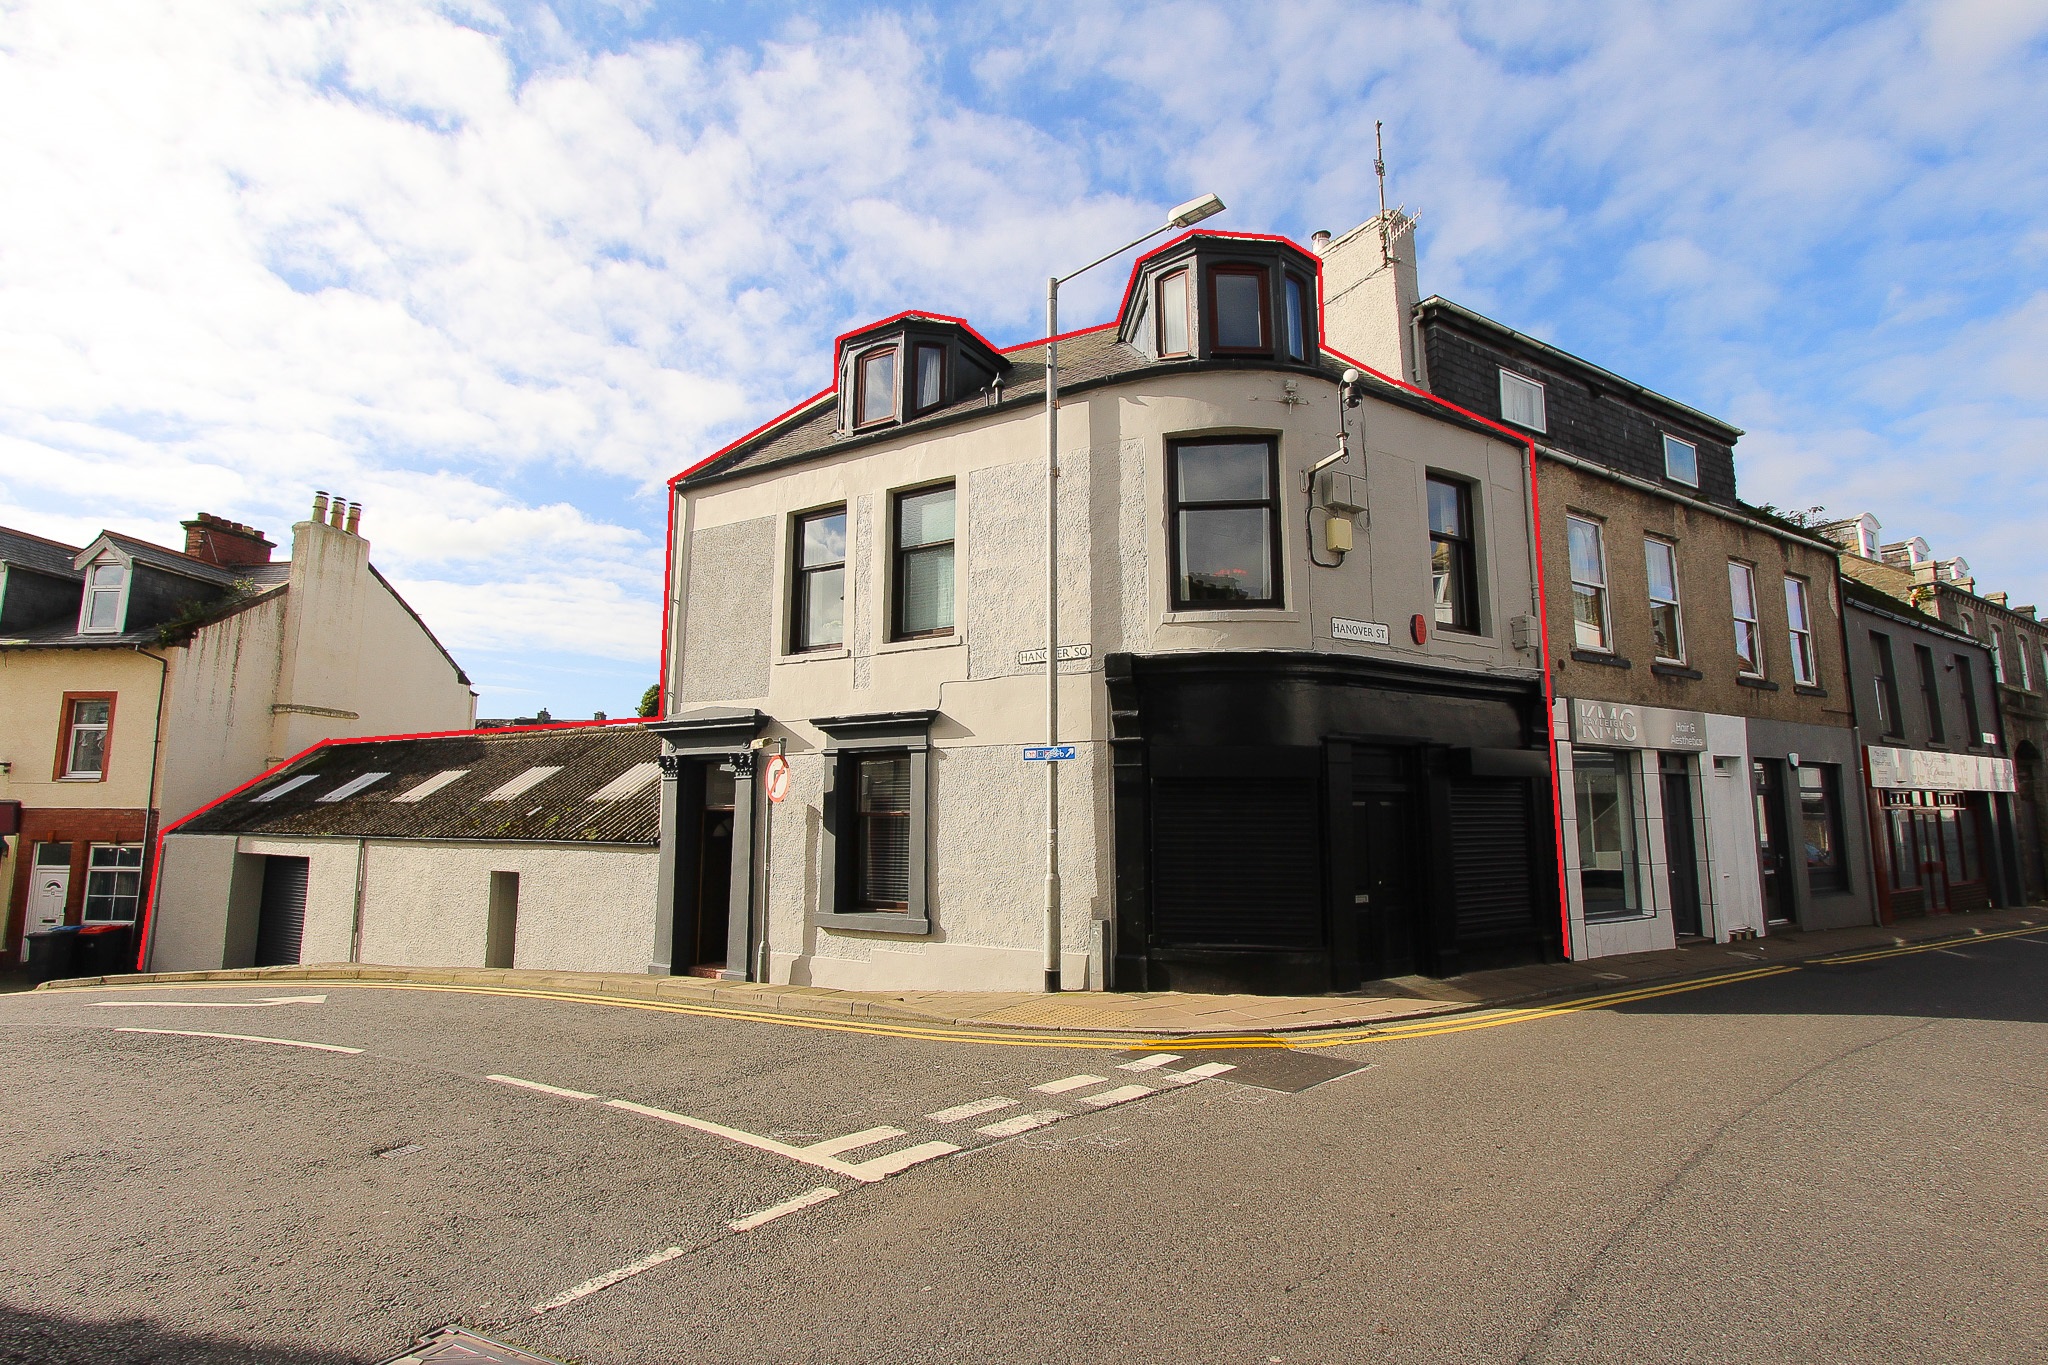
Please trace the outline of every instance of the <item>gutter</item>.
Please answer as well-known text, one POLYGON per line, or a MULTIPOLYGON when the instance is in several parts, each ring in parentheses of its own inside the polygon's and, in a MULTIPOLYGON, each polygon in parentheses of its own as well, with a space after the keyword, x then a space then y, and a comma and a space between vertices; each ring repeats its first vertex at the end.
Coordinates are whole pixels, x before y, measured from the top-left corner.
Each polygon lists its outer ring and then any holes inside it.
POLYGON ((1737 522, 1785 542, 1823 551, 1832 556, 1839 556, 1842 547, 1817 537, 1798 534, 1738 510, 1670 490, 1660 485, 1539 443, 1535 448, 1542 457, 1687 507, 1737 522))

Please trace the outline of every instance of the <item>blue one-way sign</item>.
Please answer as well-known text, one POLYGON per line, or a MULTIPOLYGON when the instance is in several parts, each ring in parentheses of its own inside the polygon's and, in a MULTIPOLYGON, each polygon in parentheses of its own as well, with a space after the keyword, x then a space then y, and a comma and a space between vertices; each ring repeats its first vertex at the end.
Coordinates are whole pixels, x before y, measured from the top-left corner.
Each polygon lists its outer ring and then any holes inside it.
POLYGON ((1073 760, 1076 756, 1076 747, 1072 745, 1061 745, 1057 746, 1039 746, 1025 747, 1022 751, 1024 761, 1056 761, 1073 760))

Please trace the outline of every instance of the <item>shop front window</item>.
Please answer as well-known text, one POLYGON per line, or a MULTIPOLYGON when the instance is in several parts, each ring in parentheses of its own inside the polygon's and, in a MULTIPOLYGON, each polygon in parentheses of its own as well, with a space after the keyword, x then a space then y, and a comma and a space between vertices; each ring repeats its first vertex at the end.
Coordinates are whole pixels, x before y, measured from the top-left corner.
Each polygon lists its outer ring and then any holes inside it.
POLYGON ((1849 879, 1843 856, 1839 792, 1839 770, 1835 766, 1808 764, 1797 769, 1803 842, 1810 889, 1817 891, 1845 891, 1849 889, 1849 879))
POLYGON ((1629 756, 1611 751, 1574 749, 1573 761, 1582 901, 1586 918, 1590 920, 1636 913, 1640 905, 1635 850, 1635 832, 1629 756))

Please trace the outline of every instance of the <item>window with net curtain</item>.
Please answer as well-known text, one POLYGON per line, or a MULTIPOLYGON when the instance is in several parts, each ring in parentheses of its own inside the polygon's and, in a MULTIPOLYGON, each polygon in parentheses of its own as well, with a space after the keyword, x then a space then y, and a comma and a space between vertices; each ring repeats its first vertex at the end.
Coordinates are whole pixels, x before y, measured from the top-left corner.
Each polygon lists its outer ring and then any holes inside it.
POLYGON ((112 700, 105 698, 72 700, 68 719, 69 732, 66 743, 64 776, 68 778, 99 778, 104 776, 107 744, 111 718, 112 700))
POLYGON ((901 639, 952 635, 955 623, 955 489, 951 484, 897 494, 894 519, 893 638, 901 639))

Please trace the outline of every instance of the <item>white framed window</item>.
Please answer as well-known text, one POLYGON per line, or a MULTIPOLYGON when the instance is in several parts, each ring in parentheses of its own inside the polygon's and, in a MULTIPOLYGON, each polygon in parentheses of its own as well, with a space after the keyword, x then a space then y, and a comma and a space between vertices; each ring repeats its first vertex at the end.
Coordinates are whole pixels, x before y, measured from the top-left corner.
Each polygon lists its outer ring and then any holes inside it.
POLYGON ((83 918, 87 922, 127 922, 136 919, 139 904, 144 850, 142 845, 96 845, 90 845, 83 918))
POLYGON ((1763 672, 1760 627, 1755 597, 1754 574, 1751 566, 1737 561, 1729 561, 1729 578, 1738 672, 1748 676, 1761 676, 1763 672))
POLYGON ((1792 658, 1794 683, 1810 687, 1815 684, 1815 660, 1806 583, 1802 580, 1788 577, 1783 581, 1787 609, 1789 641, 1792 658))
POLYGON ((1601 526, 1597 522, 1577 517, 1567 517, 1567 523, 1573 602, 1575 647, 1589 650, 1611 651, 1611 638, 1607 599, 1607 579, 1601 526))
POLYGON ((1991 653, 1995 682, 2002 684, 2007 683, 2007 675, 2004 663, 2003 632, 1999 626, 1994 625, 1991 630, 1991 653))
POLYGON ((1697 488, 1699 483, 1698 454, 1696 444, 1668 434, 1662 436, 1666 477, 1674 481, 1697 488))
POLYGON ((125 599, 129 576, 127 568, 116 562, 106 561, 93 564, 88 568, 79 626, 79 633, 117 633, 122 629, 125 613, 125 599))
POLYGON ((63 717, 64 731, 60 745, 58 777, 63 780, 104 780, 106 770, 114 695, 66 697, 63 717))
POLYGON ((1657 659, 1665 662, 1682 663, 1684 659, 1684 646, 1674 545, 1667 542, 1647 537, 1645 543, 1651 622, 1657 659))
POLYGON ((1499 375, 1502 416, 1505 421, 1540 432, 1546 432, 1545 385, 1501 368, 1499 375))

